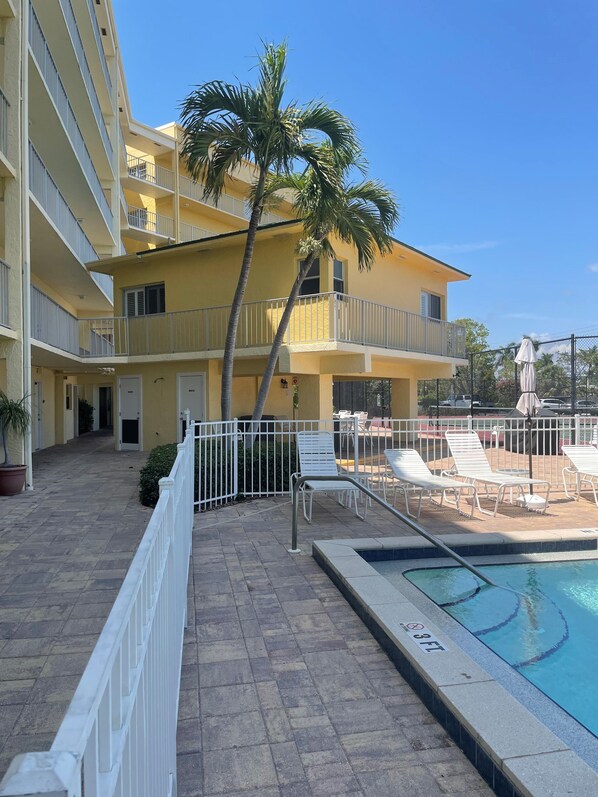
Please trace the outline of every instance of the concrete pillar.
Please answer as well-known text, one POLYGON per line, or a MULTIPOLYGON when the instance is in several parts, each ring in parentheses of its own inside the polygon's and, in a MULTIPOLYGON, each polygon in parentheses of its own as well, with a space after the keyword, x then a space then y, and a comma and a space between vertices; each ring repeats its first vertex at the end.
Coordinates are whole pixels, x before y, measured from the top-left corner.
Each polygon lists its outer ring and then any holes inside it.
POLYGON ((213 421, 221 419, 221 373, 219 361, 215 360, 208 360, 206 376, 206 404, 205 417, 206 421, 213 421))
POLYGON ((417 379, 413 378, 391 379, 391 414, 392 418, 408 419, 417 417, 418 412, 417 379))
POLYGON ((297 418, 306 420, 317 419, 332 419, 333 407, 333 376, 328 374, 318 375, 309 375, 303 374, 298 376, 298 390, 299 402, 297 418))

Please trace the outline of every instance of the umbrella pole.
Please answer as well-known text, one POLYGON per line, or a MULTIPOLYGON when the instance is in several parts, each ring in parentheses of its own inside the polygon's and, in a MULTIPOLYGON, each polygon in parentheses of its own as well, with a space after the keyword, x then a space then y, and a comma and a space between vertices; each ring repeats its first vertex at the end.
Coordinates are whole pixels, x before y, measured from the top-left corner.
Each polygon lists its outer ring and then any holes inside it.
MULTIPOLYGON (((527 440, 528 454, 529 474, 529 478, 532 479, 533 477, 532 450, 532 417, 528 414, 526 421, 527 429, 527 440)), ((533 486, 531 483, 529 487, 530 495, 533 495, 533 486)))

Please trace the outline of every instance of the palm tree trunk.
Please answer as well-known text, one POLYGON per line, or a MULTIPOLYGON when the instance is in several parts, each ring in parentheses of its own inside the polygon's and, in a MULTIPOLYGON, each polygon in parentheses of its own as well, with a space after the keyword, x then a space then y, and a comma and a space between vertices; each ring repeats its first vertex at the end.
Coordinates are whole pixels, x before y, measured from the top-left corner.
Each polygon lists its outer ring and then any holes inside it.
POLYGON ((250 271, 256 236, 262 210, 263 200, 263 194, 266 172, 261 169, 258 181, 255 199, 249 223, 243 259, 236 290, 231 305, 223 357, 223 365, 221 385, 221 417, 224 422, 230 420, 231 406, 234 357, 234 352, 238 328, 245 291, 250 271))
MULTIPOLYGON (((312 253, 306 259, 293 285, 289 295, 275 335, 258 393, 252 417, 252 422, 259 422, 262 416, 281 348, 301 286, 315 259, 316 255, 312 253)), ((246 443, 246 447, 251 447, 256 434, 250 434, 246 443)), ((257 430, 257 423, 252 424, 252 429, 257 430)))

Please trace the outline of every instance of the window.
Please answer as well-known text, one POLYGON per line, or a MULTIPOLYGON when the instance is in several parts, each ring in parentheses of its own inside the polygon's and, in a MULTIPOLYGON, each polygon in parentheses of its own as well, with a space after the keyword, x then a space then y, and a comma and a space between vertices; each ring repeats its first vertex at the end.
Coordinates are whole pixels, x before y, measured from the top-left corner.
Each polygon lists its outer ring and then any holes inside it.
POLYGON ((344 262, 334 259, 333 284, 333 289, 335 293, 345 294, 344 262))
POLYGON ((420 313, 422 316, 437 320, 441 320, 442 315, 441 312, 441 296, 421 291, 421 304, 420 313))
MULTIPOLYGON (((306 296, 320 293, 320 262, 318 257, 313 263, 309 270, 307 275, 302 284, 300 290, 300 296, 306 296)), ((305 261, 299 261, 299 269, 303 267, 305 261)))
POLYGON ((124 301, 123 303, 125 315, 129 317, 163 313, 165 312, 165 287, 163 283, 132 289, 128 289, 124 291, 124 301))

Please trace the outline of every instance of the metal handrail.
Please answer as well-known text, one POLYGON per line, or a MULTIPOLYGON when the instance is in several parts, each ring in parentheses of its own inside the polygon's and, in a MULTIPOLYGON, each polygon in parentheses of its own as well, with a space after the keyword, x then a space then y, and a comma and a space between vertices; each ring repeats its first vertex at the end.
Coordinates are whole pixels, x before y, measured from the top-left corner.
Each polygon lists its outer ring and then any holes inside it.
POLYGON ((378 496, 374 492, 352 477, 347 475, 303 475, 295 479, 292 489, 292 530, 291 553, 297 553, 301 550, 297 546, 298 518, 298 498, 299 488, 307 481, 328 481, 348 482, 387 510, 398 519, 418 534, 434 545, 444 553, 490 586, 499 587, 496 583, 477 568, 447 546, 439 539, 413 520, 400 512, 378 496))

